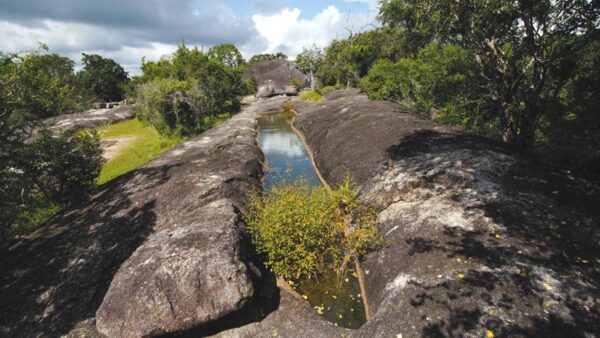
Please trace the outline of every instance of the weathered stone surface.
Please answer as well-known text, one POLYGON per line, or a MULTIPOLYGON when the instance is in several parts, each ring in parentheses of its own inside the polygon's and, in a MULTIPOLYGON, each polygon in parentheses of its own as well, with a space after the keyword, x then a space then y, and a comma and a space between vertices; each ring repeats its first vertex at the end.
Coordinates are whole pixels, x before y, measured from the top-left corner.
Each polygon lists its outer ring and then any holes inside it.
POLYGON ((114 278, 102 304, 96 315, 98 330, 110 337, 124 336, 133 337, 146 336, 185 329, 219 318, 242 307, 253 294, 253 288, 244 263, 239 260, 240 235, 236 226, 239 216, 234 209, 230 200, 224 199, 209 203, 198 211, 203 218, 196 220, 190 220, 191 224, 157 231, 123 264, 114 278))
POLYGON ((258 87, 258 89, 255 95, 258 98, 267 98, 275 95, 275 91, 273 86, 270 84, 266 84, 258 87))
POLYGON ((1 252, 0 257, 0 336, 62 336, 74 329, 73 336, 86 332, 106 294, 106 299, 97 324, 102 331, 112 336, 133 336, 184 329, 210 319, 216 319, 240 308, 252 294, 253 287, 249 280, 245 247, 239 233, 239 212, 243 209, 245 194, 260 187, 262 154, 256 144, 256 126, 252 109, 248 108, 226 123, 174 148, 146 165, 103 186, 88 201, 53 218, 38 231, 1 252), (141 313, 155 316, 141 320, 141 313), (168 314, 163 313, 166 302, 171 304, 167 310, 168 314), (113 275, 115 280, 107 294, 113 275), (117 318, 106 310, 122 316, 117 318), (167 324, 165 317, 172 316, 167 324))
POLYGON ((257 84, 257 97, 267 97, 275 95, 281 95, 286 94, 286 87, 289 87, 293 82, 297 82, 300 88, 307 87, 310 82, 309 78, 303 72, 299 70, 293 62, 286 60, 274 60, 253 64, 243 75, 243 79, 255 79, 257 84))
POLYGON ((123 105, 115 108, 105 109, 96 109, 80 113, 66 114, 44 120, 44 122, 52 132, 57 133, 68 130, 72 131, 76 131, 88 128, 92 128, 108 124, 113 124, 125 120, 131 119, 135 116, 134 111, 134 105, 123 105))
POLYGON ((315 154, 317 165, 328 182, 338 184, 350 171, 354 181, 363 187, 363 195, 379 209, 380 229, 385 241, 384 247, 366 258, 362 265, 365 273, 368 301, 373 317, 353 335, 362 337, 485 336, 490 330, 496 336, 592 337, 600 333, 600 266, 597 258, 600 253, 600 210, 597 206, 600 195, 597 185, 537 164, 497 143, 444 126, 403 111, 399 105, 383 102, 370 102, 364 96, 345 91, 331 93, 328 100, 320 104, 295 101, 299 114, 294 124, 305 136, 315 154))
POLYGON ((298 88, 292 85, 289 85, 284 87, 284 94, 288 95, 289 96, 294 96, 298 94, 298 88))

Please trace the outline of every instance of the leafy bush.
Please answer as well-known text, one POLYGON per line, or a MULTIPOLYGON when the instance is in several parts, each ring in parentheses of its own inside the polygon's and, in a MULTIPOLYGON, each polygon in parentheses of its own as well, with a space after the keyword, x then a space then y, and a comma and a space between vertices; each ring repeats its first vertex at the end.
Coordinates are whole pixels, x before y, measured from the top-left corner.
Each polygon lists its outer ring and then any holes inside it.
POLYGON ((47 131, 42 131, 33 143, 26 143, 15 133, 4 142, 0 142, 0 223, 0 242, 11 238, 16 232, 21 233, 32 230, 60 207, 79 203, 94 186, 94 182, 100 171, 102 162, 100 143, 96 134, 77 134, 67 132, 55 137, 47 131))
POLYGON ((154 125, 161 134, 179 134, 183 136, 193 135, 206 130, 205 118, 222 114, 231 114, 238 110, 240 105, 238 96, 246 93, 251 85, 241 80, 240 67, 233 67, 229 64, 237 64, 237 56, 233 59, 227 58, 229 47, 213 51, 210 58, 197 48, 189 49, 182 44, 171 58, 164 58, 157 62, 143 62, 142 69, 144 73, 140 78, 136 79, 138 86, 136 98, 138 115, 141 119, 154 125))
POLYGON ((252 78, 244 80, 244 90, 243 95, 253 95, 256 93, 257 89, 257 82, 255 78, 253 76, 252 78))
POLYGON ((302 100, 310 101, 318 103, 319 102, 323 101, 324 98, 318 90, 314 90, 316 91, 304 91, 299 94, 299 98, 302 100))
POLYGON ((183 120, 187 120, 194 115, 186 93, 193 86, 187 81, 183 81, 167 79, 157 78, 148 83, 139 86, 136 97, 138 104, 136 107, 136 116, 143 121, 155 126, 161 134, 186 133, 180 129, 193 127, 181 125, 183 120))
POLYGON ((340 84, 335 84, 337 85, 327 86, 324 87, 319 90, 322 95, 323 93, 323 95, 327 93, 336 90, 340 90, 348 88, 346 87, 345 86, 340 84))
POLYGON ((370 74, 361 80, 360 87, 372 100, 388 100, 398 102, 410 102, 410 97, 413 87, 411 83, 410 75, 411 67, 404 62, 394 63, 389 60, 383 59, 376 62, 369 73, 370 74))
POLYGON ((11 112, 13 119, 40 119, 54 116, 83 109, 85 105, 80 92, 77 88, 73 68, 75 63, 68 58, 53 54, 44 54, 46 46, 41 50, 26 54, 12 54, 4 56, 0 52, 0 80, 2 84, 10 83, 10 93, 8 93, 9 88, 4 85, 0 90, 7 90, 6 94, 11 96, 12 107, 11 112))
POLYGON ((84 53, 82 58, 83 68, 77 75, 80 83, 89 94, 93 100, 97 100, 105 102, 119 101, 124 98, 125 91, 125 87, 129 79, 127 72, 123 68, 123 67, 110 58, 104 58, 100 55, 84 53))
POLYGON ((489 122, 475 112, 483 112, 486 108, 480 98, 480 92, 477 85, 481 80, 476 73, 474 63, 465 50, 455 45, 448 45, 442 46, 434 42, 421 49, 415 58, 403 58, 394 63, 386 59, 378 60, 371 69, 368 76, 364 77, 361 82, 361 88, 372 100, 385 100, 394 101, 413 108, 423 115, 428 115, 432 109, 439 110, 438 119, 474 129, 484 129, 489 122))
POLYGON ((262 196, 252 196, 249 203, 246 221, 258 252, 265 255, 265 265, 278 275, 287 279, 295 280, 316 277, 327 269, 334 269, 339 275, 343 275, 347 269, 348 265, 379 243, 379 238, 375 227, 376 215, 358 196, 358 189, 351 187, 348 179, 336 191, 330 192, 322 187, 312 187, 303 181, 274 187, 269 194, 262 196))

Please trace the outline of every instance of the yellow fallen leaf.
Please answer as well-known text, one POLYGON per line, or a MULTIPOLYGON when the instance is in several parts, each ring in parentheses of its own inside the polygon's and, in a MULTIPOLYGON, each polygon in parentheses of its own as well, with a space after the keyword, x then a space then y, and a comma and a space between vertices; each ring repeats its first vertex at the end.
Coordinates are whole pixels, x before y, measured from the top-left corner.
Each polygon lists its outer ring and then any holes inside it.
POLYGON ((489 338, 494 338, 494 332, 488 329, 486 332, 486 337, 489 338))
POLYGON ((459 272, 457 275, 459 279, 463 279, 465 278, 465 274, 463 272, 459 272))

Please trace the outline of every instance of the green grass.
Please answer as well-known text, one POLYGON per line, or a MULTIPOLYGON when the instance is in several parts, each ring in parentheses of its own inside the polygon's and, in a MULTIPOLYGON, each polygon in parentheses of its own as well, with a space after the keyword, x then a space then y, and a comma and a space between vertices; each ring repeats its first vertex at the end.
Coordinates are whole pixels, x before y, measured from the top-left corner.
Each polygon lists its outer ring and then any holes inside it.
MULTIPOLYGON (((185 140, 185 138, 177 135, 167 136, 160 134, 155 127, 144 123, 136 119, 102 127, 97 129, 99 135, 101 139, 118 138, 133 138, 127 145, 120 149, 114 158, 104 164, 100 174, 96 181, 99 186, 142 165, 185 140)), ((203 121, 203 129, 207 130, 221 124, 230 118, 231 114, 219 114, 221 115, 205 117, 203 121)))
POLYGON ((136 119, 134 119, 98 128, 98 133, 101 139, 118 138, 128 137, 133 139, 127 145, 120 149, 114 158, 104 164, 100 174, 97 180, 97 184, 101 185, 140 166, 161 154, 175 145, 183 141, 182 137, 166 137, 159 134, 155 127, 147 125, 136 119))
POLYGON ((304 91, 299 94, 299 99, 318 103, 319 102, 323 101, 324 97, 322 95, 319 91, 304 91))

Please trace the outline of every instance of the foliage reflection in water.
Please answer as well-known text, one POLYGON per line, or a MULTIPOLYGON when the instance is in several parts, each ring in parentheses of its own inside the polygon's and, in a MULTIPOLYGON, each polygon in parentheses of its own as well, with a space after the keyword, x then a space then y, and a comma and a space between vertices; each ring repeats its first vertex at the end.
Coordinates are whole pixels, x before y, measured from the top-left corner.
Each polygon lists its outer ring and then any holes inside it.
MULTIPOLYGON (((277 113, 262 116, 258 119, 259 131, 259 144, 267 160, 269 170, 264 179, 264 188, 268 191, 275 185, 289 181, 304 180, 313 186, 321 185, 304 144, 292 128, 293 113, 277 113)), ((315 279, 306 280, 291 286, 299 293, 314 307, 316 312, 322 315, 326 319, 340 326, 351 328, 359 328, 366 320, 358 279, 355 270, 350 270, 345 277, 338 278, 336 272, 331 270, 315 279)))

